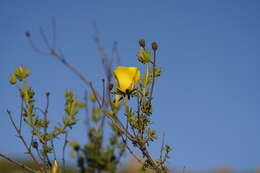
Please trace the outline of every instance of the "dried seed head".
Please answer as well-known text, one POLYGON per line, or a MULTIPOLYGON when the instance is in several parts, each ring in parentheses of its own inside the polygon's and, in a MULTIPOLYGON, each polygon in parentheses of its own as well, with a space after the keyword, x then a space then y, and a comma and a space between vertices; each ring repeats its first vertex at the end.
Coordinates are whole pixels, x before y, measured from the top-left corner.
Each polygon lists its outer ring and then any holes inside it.
POLYGON ((28 37, 32 36, 31 35, 31 33, 27 31, 26 33, 25 31, 25 36, 28 37))
POLYGON ((50 92, 47 92, 46 95, 47 97, 50 96, 50 92))
POLYGON ((155 42, 153 42, 152 44, 152 48, 155 52, 158 48, 158 44, 155 42))
POLYGON ((139 40, 139 45, 143 48, 145 49, 145 40, 141 39, 143 40, 139 40))

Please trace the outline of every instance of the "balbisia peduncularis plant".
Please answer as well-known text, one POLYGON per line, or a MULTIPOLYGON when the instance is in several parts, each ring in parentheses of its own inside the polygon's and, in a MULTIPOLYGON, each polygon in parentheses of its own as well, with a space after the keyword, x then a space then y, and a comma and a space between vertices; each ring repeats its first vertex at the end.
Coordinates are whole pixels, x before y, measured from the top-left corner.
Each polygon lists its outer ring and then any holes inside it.
POLYGON ((117 172, 122 156, 128 151, 138 162, 142 164, 142 171, 151 170, 157 173, 165 173, 170 171, 166 165, 171 149, 169 145, 164 144, 164 139, 159 150, 160 156, 156 159, 149 151, 149 147, 157 138, 156 130, 151 127, 152 121, 154 94, 154 90, 157 79, 161 74, 161 69, 157 64, 157 55, 158 45, 155 41, 151 45, 151 49, 147 48, 146 44, 144 40, 139 40, 140 49, 137 54, 137 62, 142 64, 142 70, 136 67, 122 66, 113 66, 101 45, 98 35, 96 34, 94 38, 105 70, 105 76, 102 80, 102 90, 100 91, 93 86, 92 82, 79 72, 79 70, 69 63, 61 51, 57 51, 55 43, 47 39, 45 32, 41 29, 40 31, 44 42, 47 46, 48 50, 41 50, 33 43, 31 32, 26 32, 26 36, 34 51, 40 54, 48 55, 58 60, 73 73, 86 85, 86 91, 83 101, 74 96, 73 91, 69 90, 65 90, 65 102, 64 115, 60 122, 52 126, 48 116, 50 93, 46 92, 46 106, 43 108, 38 107, 34 99, 35 92, 28 84, 27 78, 30 74, 29 69, 23 66, 19 66, 15 70, 9 77, 9 82, 18 89, 21 100, 21 105, 19 119, 18 123, 14 120, 11 110, 6 110, 19 139, 25 147, 27 153, 35 164, 36 168, 32 168, 17 161, 5 155, 0 153, 1 157, 21 167, 26 171, 30 172, 49 173, 61 173, 66 172, 65 159, 64 155, 68 144, 71 148, 71 156, 76 158, 79 173, 113 173, 117 172), (78 120, 77 115, 80 109, 84 110, 87 116, 86 121, 87 137, 85 145, 81 145, 75 140, 68 140, 68 134, 70 129, 77 125, 78 120), (64 142, 63 146, 60 150, 62 154, 62 158, 57 158, 56 154, 59 150, 54 144, 54 140, 64 137, 64 142), (31 140, 27 141, 23 132, 23 126, 28 126, 30 129, 31 140), (109 128, 111 133, 105 133, 105 128, 109 128), (109 138, 105 138, 106 134, 109 138))

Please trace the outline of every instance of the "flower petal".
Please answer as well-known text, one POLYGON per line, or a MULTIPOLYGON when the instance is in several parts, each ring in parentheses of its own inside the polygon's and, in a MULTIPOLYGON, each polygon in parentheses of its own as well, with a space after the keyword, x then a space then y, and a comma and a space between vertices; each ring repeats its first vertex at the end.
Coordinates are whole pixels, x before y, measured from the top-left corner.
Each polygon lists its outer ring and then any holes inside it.
POLYGON ((137 67, 130 67, 118 66, 113 72, 117 83, 118 85, 118 89, 122 91, 122 92, 126 92, 126 90, 133 90, 135 85, 140 79, 140 72, 137 67))

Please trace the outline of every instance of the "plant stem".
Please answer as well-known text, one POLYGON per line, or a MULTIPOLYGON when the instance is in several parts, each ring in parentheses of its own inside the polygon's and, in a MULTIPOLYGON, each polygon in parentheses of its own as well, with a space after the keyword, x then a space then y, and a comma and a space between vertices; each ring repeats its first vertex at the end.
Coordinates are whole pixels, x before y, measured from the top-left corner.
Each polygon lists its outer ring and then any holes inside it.
POLYGON ((27 166, 12 159, 0 153, 0 157, 1 157, 14 164, 28 171, 29 172, 34 173, 38 172, 34 170, 27 166))
POLYGON ((7 112, 9 116, 9 118, 12 124, 15 129, 17 134, 18 134, 18 136, 24 145, 27 150, 28 153, 36 164, 40 167, 40 165, 36 159, 31 151, 31 150, 27 144, 21 133, 17 127, 12 117, 12 115, 10 111, 8 109, 7 112))
POLYGON ((156 51, 154 51, 153 62, 153 76, 151 89, 150 94, 150 102, 152 99, 153 92, 154 88, 155 78, 156 62, 156 51))
POLYGON ((62 172, 64 172, 66 166, 65 163, 65 153, 66 147, 68 143, 68 132, 66 132, 65 134, 64 145, 63 143, 62 157, 62 170, 61 168, 62 172))

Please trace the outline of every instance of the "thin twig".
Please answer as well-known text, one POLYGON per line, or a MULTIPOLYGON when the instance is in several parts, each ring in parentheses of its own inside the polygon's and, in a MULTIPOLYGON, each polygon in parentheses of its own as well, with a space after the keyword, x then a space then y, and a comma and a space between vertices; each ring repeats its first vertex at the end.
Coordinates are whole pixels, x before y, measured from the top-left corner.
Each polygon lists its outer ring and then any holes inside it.
POLYGON ((21 108, 20 117, 19 129, 20 133, 22 131, 22 127, 23 115, 23 100, 22 98, 21 104, 21 108))
POLYGON ((115 55, 116 59, 117 66, 121 65, 121 57, 118 50, 118 43, 116 40, 113 45, 112 54, 113 55, 115 55))
MULTIPOLYGON (((104 109, 105 107, 105 90, 106 92, 105 85, 105 81, 106 80, 102 79, 102 88, 103 92, 102 97, 102 108, 100 109, 104 109)), ((102 113, 101 128, 101 138, 103 141, 104 133, 105 119, 105 115, 103 114, 102 113)))
POLYGON ((36 151, 39 158, 44 162, 44 157, 43 159, 39 150, 39 148, 35 148, 36 151))
POLYGON ((87 90, 85 91, 84 102, 86 106, 85 105, 85 109, 86 121, 85 119, 87 127, 88 128, 90 128, 89 111, 88 108, 88 95, 87 90))
POLYGON ((55 57, 63 64, 69 69, 77 76, 92 90, 93 94, 95 94, 97 97, 97 101, 100 106, 101 104, 101 103, 99 99, 100 99, 100 97, 97 93, 93 86, 91 81, 87 80, 75 67, 68 63, 66 59, 65 59, 63 54, 61 53, 62 54, 58 54, 53 50, 52 49, 51 55, 55 57))
POLYGON ((135 153, 135 152, 131 150, 131 149, 128 145, 126 140, 122 137, 121 137, 123 142, 124 142, 125 145, 130 154, 140 163, 143 164, 143 161, 140 159, 139 158, 135 153))
MULTIPOLYGON (((47 121, 48 121, 47 116, 48 116, 49 100, 49 93, 46 93, 46 106, 44 112, 44 121, 45 123, 44 128, 43 145, 45 147, 47 147, 47 132, 48 134, 47 130, 48 126, 47 121)), ((51 167, 51 163, 47 153, 45 153, 43 152, 45 166, 46 165, 50 166, 49 167, 49 168, 51 167), (47 162, 48 164, 45 163, 47 162)))
MULTIPOLYGON (((104 50, 103 45, 102 47, 101 42, 99 38, 99 34, 95 23, 93 24, 94 36, 93 36, 97 47, 101 60, 102 63, 105 71, 106 76, 107 74, 107 79, 109 83, 110 83, 112 76, 112 69, 111 71, 112 61, 113 60, 111 57, 111 62, 109 62, 109 59, 107 55, 104 50)), ((113 48, 112 51, 113 53, 113 48)))
POLYGON ((62 168, 61 169, 63 173, 66 165, 65 164, 65 153, 66 147, 68 143, 68 132, 65 132, 65 137, 62 151, 62 168))
POLYGON ((150 99, 149 99, 151 102, 154 88, 155 78, 156 63, 156 50, 154 50, 154 52, 153 56, 154 54, 153 59, 153 76, 151 90, 150 95, 150 99))
POLYGON ((36 164, 39 166, 40 166, 40 165, 31 151, 31 150, 23 137, 21 133, 17 127, 12 117, 11 111, 7 110, 7 112, 9 116, 9 118, 12 124, 15 129, 17 134, 18 134, 18 136, 24 145, 27 150, 28 153, 36 164))
POLYGON ((165 133, 163 133, 162 142, 160 153, 160 161, 162 161, 162 157, 164 148, 165 138, 165 133))
POLYGON ((37 47, 35 45, 31 38, 31 33, 30 32, 26 32, 26 34, 25 34, 27 38, 32 49, 36 52, 44 56, 48 56, 51 54, 49 52, 45 52, 41 50, 37 47))
POLYGON ((42 27, 40 27, 40 33, 46 46, 47 46, 49 50, 52 49, 52 48, 46 35, 42 27))
POLYGON ((55 146, 54 145, 54 141, 55 140, 51 139, 51 145, 53 150, 53 154, 54 160, 57 160, 55 146))
POLYGON ((0 157, 1 157, 14 164, 28 171, 29 172, 34 173, 38 172, 36 171, 31 168, 27 166, 12 159, 0 153, 0 157))
POLYGON ((52 20, 52 35, 53 33, 52 37, 53 43, 52 42, 53 46, 53 49, 56 50, 56 21, 54 17, 52 20))

